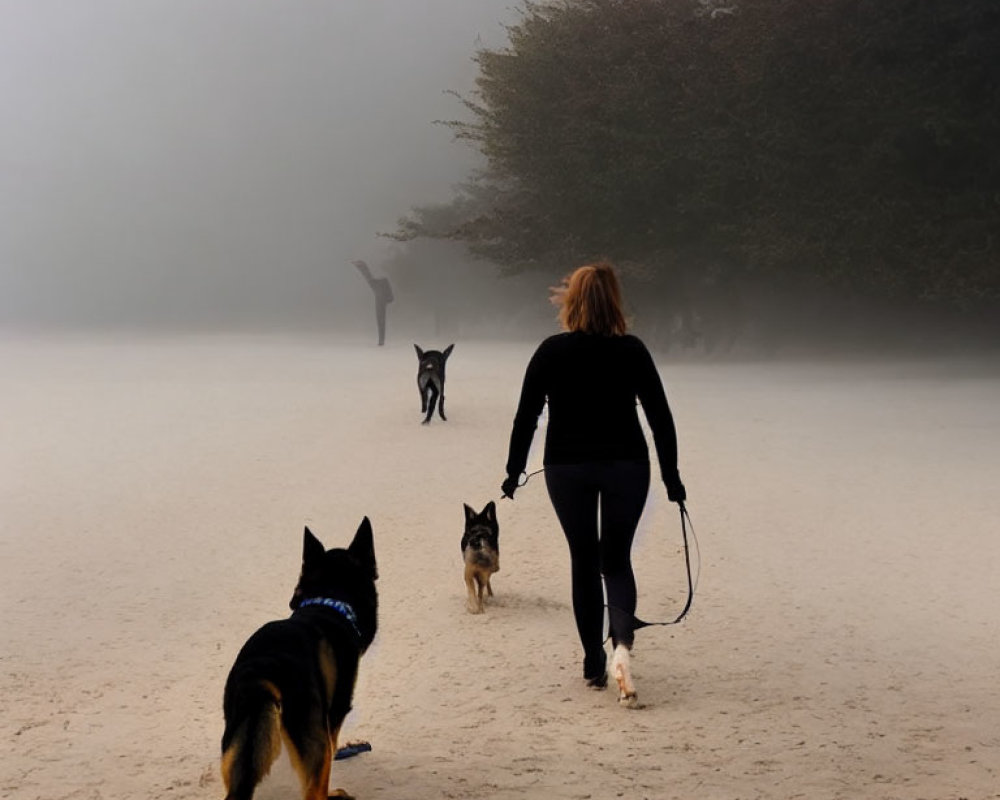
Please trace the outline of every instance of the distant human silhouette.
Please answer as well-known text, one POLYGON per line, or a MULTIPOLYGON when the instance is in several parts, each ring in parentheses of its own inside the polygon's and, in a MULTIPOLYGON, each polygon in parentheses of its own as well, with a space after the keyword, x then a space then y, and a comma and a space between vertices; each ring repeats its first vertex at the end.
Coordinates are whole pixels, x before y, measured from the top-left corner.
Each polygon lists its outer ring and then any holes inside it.
POLYGON ((394 299, 390 283, 387 277, 374 278, 365 261, 361 260, 355 260, 350 262, 360 271, 375 295, 376 307, 376 317, 378 332, 378 345, 383 346, 385 341, 386 307, 394 299))

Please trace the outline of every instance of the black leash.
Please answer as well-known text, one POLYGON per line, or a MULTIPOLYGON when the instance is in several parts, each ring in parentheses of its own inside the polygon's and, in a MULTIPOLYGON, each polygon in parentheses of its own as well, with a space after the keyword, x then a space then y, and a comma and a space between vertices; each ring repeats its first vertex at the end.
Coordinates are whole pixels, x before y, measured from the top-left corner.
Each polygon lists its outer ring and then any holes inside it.
POLYGON ((694 596, 696 582, 692 579, 692 574, 688 533, 688 525, 691 529, 691 537, 694 542, 696 551, 698 555, 699 571, 700 576, 700 552, 695 534, 694 527, 683 501, 679 505, 688 591, 687 600, 682 610, 675 619, 668 621, 644 621, 633 615, 633 630, 651 626, 665 626, 677 624, 683 620, 688 613, 692 605, 694 596))
POLYGON ((524 478, 523 482, 519 480, 518 484, 518 488, 525 486, 528 481, 534 476, 542 473, 546 470, 543 468, 530 473, 524 474, 524 478))
MULTIPOLYGON (((692 605, 697 582, 692 575, 688 530, 690 526, 690 538, 694 543, 699 565, 698 573, 700 577, 700 550, 692 521, 683 501, 677 505, 679 506, 688 591, 686 602, 681 612, 673 620, 665 621, 644 621, 632 614, 633 630, 637 630, 644 627, 659 626, 667 626, 680 623, 687 615, 692 605)), ((518 488, 524 487, 530 478, 544 472, 544 468, 525 475, 523 481, 518 481, 518 488)), ((614 608, 617 612, 626 613, 622 609, 614 608)), ((612 606, 605 606, 610 612, 612 606)))

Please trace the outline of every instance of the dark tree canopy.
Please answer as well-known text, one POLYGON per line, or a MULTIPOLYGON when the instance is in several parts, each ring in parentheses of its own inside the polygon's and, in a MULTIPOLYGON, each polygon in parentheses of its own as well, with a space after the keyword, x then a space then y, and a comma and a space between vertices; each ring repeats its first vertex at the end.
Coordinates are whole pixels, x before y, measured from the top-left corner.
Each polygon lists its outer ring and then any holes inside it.
POLYGON ((418 208, 400 222, 397 238, 428 236, 458 239, 476 254, 513 271, 604 256, 662 277, 714 265, 761 281, 816 280, 866 295, 994 306, 1000 299, 1000 5, 993 0, 720 0, 566 0, 524 5, 505 49, 479 51, 477 90, 462 100, 470 118, 446 124, 483 154, 486 163, 448 206, 418 208))

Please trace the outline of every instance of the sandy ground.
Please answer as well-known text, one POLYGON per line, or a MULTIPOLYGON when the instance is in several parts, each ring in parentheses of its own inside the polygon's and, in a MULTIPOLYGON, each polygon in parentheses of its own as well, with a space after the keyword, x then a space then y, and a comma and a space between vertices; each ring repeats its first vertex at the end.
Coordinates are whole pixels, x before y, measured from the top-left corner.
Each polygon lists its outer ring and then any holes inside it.
MULTIPOLYGON (((7 340, 0 344, 0 618, 0 798, 222 798, 218 769, 222 686, 232 660, 245 637, 264 621, 283 616, 297 575, 304 523, 330 546, 347 543, 363 514, 372 518, 380 567, 381 629, 364 663, 345 737, 371 740, 373 752, 335 764, 333 781, 364 800, 466 798, 1000 798, 1000 604, 996 599, 1000 565, 1000 376, 980 366, 929 364, 660 364, 680 432, 682 467, 701 551, 700 586, 691 615, 682 625, 639 632, 634 667, 643 710, 619 709, 612 693, 585 690, 569 603, 568 556, 539 477, 499 507, 503 569, 494 579, 496 601, 479 617, 466 614, 459 547, 464 501, 478 507, 497 497, 515 399, 531 346, 459 342, 449 365, 448 422, 420 426, 412 346, 275 338, 7 340)), ((677 512, 655 484, 635 549, 643 618, 671 617, 683 604, 685 587, 677 512)), ((297 797, 292 770, 280 762, 258 798, 297 797)))

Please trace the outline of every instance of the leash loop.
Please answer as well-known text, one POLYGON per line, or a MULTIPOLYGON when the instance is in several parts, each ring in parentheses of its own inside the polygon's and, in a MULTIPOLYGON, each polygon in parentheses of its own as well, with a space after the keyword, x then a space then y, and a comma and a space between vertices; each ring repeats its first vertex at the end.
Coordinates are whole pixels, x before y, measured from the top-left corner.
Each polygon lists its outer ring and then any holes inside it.
POLYGON ((546 470, 543 468, 530 473, 522 473, 524 479, 522 482, 519 475, 518 488, 525 486, 530 479, 534 476, 542 473, 546 470))
POLYGON ((694 527, 683 500, 679 505, 688 592, 687 599, 683 608, 675 619, 668 621, 645 621, 633 615, 633 630, 651 626, 666 626, 680 623, 687 615, 692 605, 695 591, 696 583, 692 576, 688 528, 690 527, 691 538, 694 542, 698 554, 699 572, 700 576, 700 552, 695 534, 694 527))

